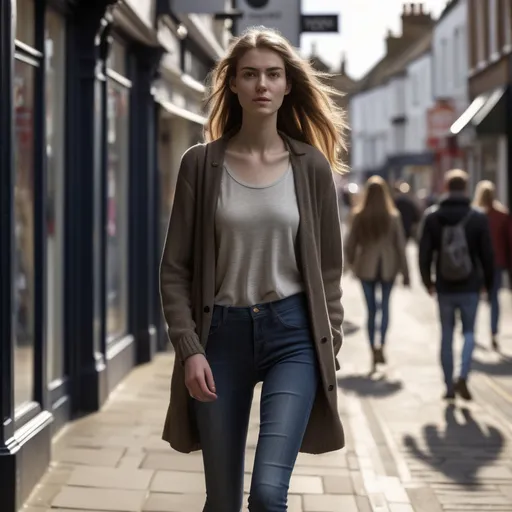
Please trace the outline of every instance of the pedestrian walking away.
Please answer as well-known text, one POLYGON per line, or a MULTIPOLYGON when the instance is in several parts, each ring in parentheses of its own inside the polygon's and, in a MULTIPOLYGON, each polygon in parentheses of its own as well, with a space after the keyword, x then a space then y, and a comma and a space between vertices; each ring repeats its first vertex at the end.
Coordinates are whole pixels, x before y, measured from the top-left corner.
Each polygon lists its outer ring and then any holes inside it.
POLYGON ((410 194, 410 188, 409 184, 403 181, 398 181, 394 186, 394 202, 396 207, 400 214, 404 230, 406 241, 412 238, 416 238, 416 228, 421 218, 421 214, 418 206, 410 194))
POLYGON ((483 210, 487 216, 489 221, 493 249, 495 261, 495 269, 493 285, 489 293, 489 299, 491 311, 491 323, 490 328, 491 344, 494 350, 498 350, 499 348, 497 337, 499 330, 500 309, 499 294, 502 284, 503 273, 507 270, 511 268, 511 248, 510 244, 511 230, 511 223, 509 218, 508 209, 495 198, 495 186, 491 181, 483 180, 477 184, 474 200, 474 206, 483 210))
POLYGON ((484 213, 471 207, 470 199, 467 195, 468 174, 462 170, 456 169, 448 172, 445 177, 445 187, 446 195, 441 199, 439 204, 428 209, 424 216, 419 245, 419 265, 423 283, 430 295, 437 293, 441 326, 441 362, 446 388, 445 399, 454 399, 457 392, 463 399, 470 400, 472 397, 467 385, 475 342, 474 329, 480 293, 483 289, 488 293, 492 290, 494 279, 494 257, 488 219, 484 213), (456 316, 457 311, 460 315, 464 341, 459 379, 454 384, 453 339, 456 316), (435 263, 435 277, 432 276, 432 267, 435 263))
POLYGON ((368 312, 367 328, 372 357, 372 372, 378 363, 386 363, 384 349, 389 322, 389 310, 390 296, 397 274, 402 272, 404 285, 409 286, 409 274, 406 253, 406 242, 401 217, 394 204, 386 182, 380 176, 372 176, 366 183, 359 203, 354 209, 351 227, 347 239, 346 248, 347 264, 361 281, 368 312), (380 346, 376 346, 376 317, 380 308, 380 346), (377 292, 380 288, 380 303, 377 302, 377 292))
POLYGON ((250 512, 286 511, 289 481, 299 451, 318 454, 343 448, 344 435, 338 412, 336 379, 337 355, 342 343, 341 281, 343 262, 340 222, 333 173, 344 170, 337 154, 344 145, 345 118, 330 94, 334 93, 278 32, 256 26, 235 39, 214 70, 207 103, 209 113, 205 131, 207 143, 194 146, 183 155, 160 271, 162 305, 170 339, 176 353, 169 407, 162 437, 181 453, 202 449, 206 487, 205 512, 240 512, 243 503, 244 457, 254 386, 262 382, 259 437, 257 444, 248 504, 250 512))

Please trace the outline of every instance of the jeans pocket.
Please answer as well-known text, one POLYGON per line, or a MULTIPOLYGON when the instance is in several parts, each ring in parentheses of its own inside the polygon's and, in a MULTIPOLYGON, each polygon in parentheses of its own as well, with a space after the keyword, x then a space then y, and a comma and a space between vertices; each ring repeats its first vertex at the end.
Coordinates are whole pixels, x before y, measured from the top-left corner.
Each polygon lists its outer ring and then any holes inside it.
POLYGON ((215 306, 213 310, 212 318, 209 331, 209 336, 211 336, 217 332, 221 328, 224 323, 225 318, 227 313, 224 307, 219 307, 215 306))
POLYGON ((295 307, 282 311, 278 311, 274 310, 275 317, 282 326, 288 329, 305 329, 309 328, 310 323, 307 311, 301 307, 295 307))

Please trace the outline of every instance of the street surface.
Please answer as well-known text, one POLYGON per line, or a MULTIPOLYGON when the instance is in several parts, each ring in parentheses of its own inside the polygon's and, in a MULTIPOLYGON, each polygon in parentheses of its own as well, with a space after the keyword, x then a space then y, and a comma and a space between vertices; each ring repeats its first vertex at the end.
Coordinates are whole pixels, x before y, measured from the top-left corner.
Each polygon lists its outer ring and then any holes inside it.
MULTIPOLYGON (((341 369, 339 373, 340 410, 347 433, 347 447, 339 452, 318 456, 300 455, 290 484, 289 512, 457 512, 512 511, 512 294, 503 291, 502 356, 489 350, 487 305, 481 305, 478 320, 478 344, 475 354, 474 371, 468 383, 475 399, 470 403, 445 404, 441 399, 444 391, 438 362, 439 331, 435 301, 422 290, 416 270, 415 248, 411 248, 412 289, 405 289, 399 283, 392 294, 391 322, 386 355, 389 362, 386 369, 369 378, 370 356, 364 330, 365 310, 359 283, 348 274, 344 279, 344 302, 347 322, 345 343, 340 354, 341 369)), ((26 504, 25 512, 113 511, 122 512, 201 512, 204 501, 204 486, 200 454, 185 455, 174 452, 160 438, 168 397, 173 354, 162 354, 153 363, 138 368, 122 383, 101 412, 84 418, 67 426, 55 441, 52 466, 26 504)), ((248 490, 258 428, 257 393, 251 420, 246 459, 246 486, 248 490)), ((461 349, 459 328, 457 348, 461 349)))

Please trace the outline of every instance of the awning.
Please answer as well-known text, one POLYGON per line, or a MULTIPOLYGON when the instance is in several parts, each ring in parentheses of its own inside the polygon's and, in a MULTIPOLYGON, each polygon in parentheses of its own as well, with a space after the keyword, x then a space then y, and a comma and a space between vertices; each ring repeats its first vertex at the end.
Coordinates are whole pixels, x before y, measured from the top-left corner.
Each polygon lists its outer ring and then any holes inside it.
POLYGON ((506 133, 507 115, 507 86, 502 86, 492 91, 486 92, 476 97, 464 112, 453 124, 450 128, 451 133, 456 135, 466 128, 472 125, 476 130, 477 134, 484 135, 494 135, 506 133))
POLYGON ((168 113, 199 124, 204 125, 207 121, 206 117, 200 115, 190 111, 184 108, 180 107, 169 101, 157 100, 160 104, 168 113))

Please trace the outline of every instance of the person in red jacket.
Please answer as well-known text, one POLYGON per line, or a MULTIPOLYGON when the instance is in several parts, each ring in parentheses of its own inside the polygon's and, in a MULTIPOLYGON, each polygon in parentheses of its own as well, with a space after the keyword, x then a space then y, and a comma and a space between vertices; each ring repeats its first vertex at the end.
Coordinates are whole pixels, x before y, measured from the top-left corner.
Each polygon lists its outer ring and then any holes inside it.
POLYGON ((494 285, 489 294, 489 299, 491 310, 491 337, 493 349, 498 350, 498 344, 497 339, 500 309, 499 300, 499 293, 502 283, 503 272, 510 268, 510 246, 511 224, 508 209, 499 202, 495 196, 495 186, 491 181, 483 180, 478 183, 475 191, 474 206, 483 210, 487 215, 489 220, 493 250, 495 257, 495 272, 494 285))

